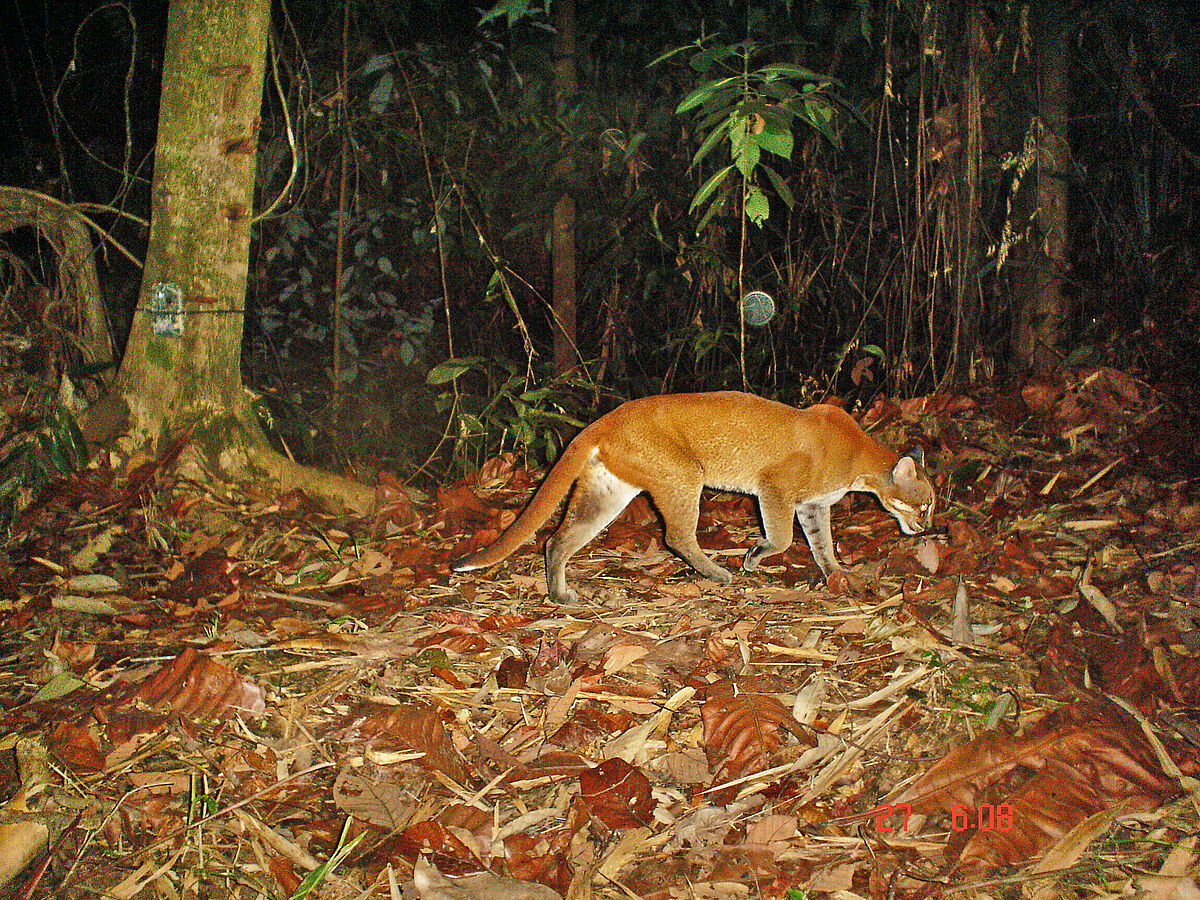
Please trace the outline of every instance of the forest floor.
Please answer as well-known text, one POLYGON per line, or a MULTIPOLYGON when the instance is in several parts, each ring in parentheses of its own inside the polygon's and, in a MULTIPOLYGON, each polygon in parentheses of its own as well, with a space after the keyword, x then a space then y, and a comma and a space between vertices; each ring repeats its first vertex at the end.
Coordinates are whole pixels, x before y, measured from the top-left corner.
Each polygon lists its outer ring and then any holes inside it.
POLYGON ((668 898, 1008 896, 1197 897, 1200 820, 1200 437, 1172 403, 1123 372, 1095 368, 1008 391, 875 403, 863 421, 885 444, 925 447, 940 494, 933 532, 907 538, 871 497, 849 497, 833 510, 839 556, 866 584, 851 592, 824 585, 803 541, 749 575, 736 566, 760 532, 752 500, 714 493, 703 501, 700 542, 737 572, 728 587, 704 581, 663 547, 658 519, 641 499, 571 562, 578 604, 548 604, 539 549, 531 544, 491 571, 450 575, 447 560, 496 537, 539 478, 500 459, 419 511, 395 502, 374 522, 329 518, 298 494, 256 504, 179 481, 151 460, 91 469, 42 493, 20 515, 1 556, 0 625, 0 878, 14 897, 205 898, 668 898))

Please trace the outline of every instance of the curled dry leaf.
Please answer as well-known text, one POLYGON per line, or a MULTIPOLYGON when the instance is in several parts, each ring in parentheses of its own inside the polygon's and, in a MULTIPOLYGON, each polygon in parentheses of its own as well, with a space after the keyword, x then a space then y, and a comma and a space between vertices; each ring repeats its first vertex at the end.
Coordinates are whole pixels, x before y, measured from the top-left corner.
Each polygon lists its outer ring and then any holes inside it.
POLYGON ((437 647, 459 654, 464 654, 476 652, 486 649, 490 642, 476 629, 471 629, 458 625, 447 625, 432 634, 414 641, 414 646, 422 648, 437 647))
POLYGON ((429 854, 439 869, 452 874, 479 872, 483 867, 469 847, 441 822, 432 820, 423 820, 409 826, 397 834, 385 840, 370 851, 368 858, 377 863, 387 862, 396 856, 413 861, 425 854, 429 854))

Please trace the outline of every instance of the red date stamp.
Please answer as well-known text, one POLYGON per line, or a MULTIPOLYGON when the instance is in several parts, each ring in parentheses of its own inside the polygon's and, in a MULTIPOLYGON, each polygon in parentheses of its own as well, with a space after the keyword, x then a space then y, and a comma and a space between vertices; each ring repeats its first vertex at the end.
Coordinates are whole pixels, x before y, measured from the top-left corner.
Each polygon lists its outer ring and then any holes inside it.
MULTIPOLYGON (((951 826, 954 831, 961 831, 975 829, 982 831, 1007 831, 1013 829, 1014 819, 1014 810, 1010 803, 995 804, 981 803, 975 808, 961 803, 951 807, 951 826)), ((906 831, 911 813, 911 805, 907 803, 881 804, 868 814, 874 816, 877 830, 884 832, 906 831), (902 816, 898 827, 894 820, 902 816)))
POLYGON ((871 815, 875 815, 876 829, 883 832, 906 831, 911 810, 911 805, 907 803, 899 804, 884 804, 871 811, 871 815), (884 823, 902 812, 903 820, 899 828, 884 823))

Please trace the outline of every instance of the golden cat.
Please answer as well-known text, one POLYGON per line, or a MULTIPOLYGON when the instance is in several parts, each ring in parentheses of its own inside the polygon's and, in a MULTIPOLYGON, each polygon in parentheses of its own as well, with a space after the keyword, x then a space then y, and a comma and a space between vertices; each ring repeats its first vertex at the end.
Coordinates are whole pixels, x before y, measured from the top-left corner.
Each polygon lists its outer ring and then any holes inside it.
POLYGON ((573 602, 578 596, 567 586, 565 570, 568 559, 609 524, 639 492, 646 491, 664 519, 666 544, 704 576, 722 584, 732 581, 732 573, 710 560, 695 538, 701 493, 705 486, 757 496, 765 535, 744 555, 743 570, 752 571, 762 559, 785 551, 793 542, 793 516, 799 519, 815 560, 825 575, 841 568, 835 556, 830 526, 830 506, 852 490, 873 493, 907 534, 917 534, 929 527, 935 494, 922 468, 924 458, 919 448, 902 457, 868 436, 843 409, 823 404, 801 409, 737 391, 652 396, 627 402, 588 426, 573 439, 522 513, 494 543, 452 562, 454 572, 481 569, 503 560, 531 538, 575 485, 563 522, 545 546, 547 586, 551 600, 573 602))

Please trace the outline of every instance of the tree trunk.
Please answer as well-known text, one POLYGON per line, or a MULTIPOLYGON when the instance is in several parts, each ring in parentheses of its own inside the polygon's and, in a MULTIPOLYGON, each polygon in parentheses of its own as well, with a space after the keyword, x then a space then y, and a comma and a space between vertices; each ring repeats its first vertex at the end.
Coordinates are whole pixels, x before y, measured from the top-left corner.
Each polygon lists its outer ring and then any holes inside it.
POLYGON ((983 133, 980 76, 980 53, 985 37, 982 25, 982 13, 977 2, 970 2, 965 11, 966 48, 962 69, 959 130, 963 137, 960 176, 961 189, 957 211, 956 321, 957 338, 952 349, 947 377, 962 381, 972 378, 978 358, 979 329, 982 301, 979 273, 980 245, 980 190, 983 133))
POLYGON ((69 308, 69 315, 65 316, 78 331, 79 347, 85 362, 96 363, 112 360, 112 346, 103 304, 101 298, 93 248, 88 229, 91 223, 73 208, 50 196, 21 188, 0 186, 0 233, 26 226, 33 226, 53 248, 57 256, 57 267, 60 296, 69 308))
POLYGON ((240 381, 240 360, 253 206, 255 161, 271 0, 174 0, 169 9, 152 196, 152 223, 139 303, 118 379, 118 390, 129 412, 128 440, 137 445, 159 446, 171 433, 189 431, 194 461, 230 482, 267 484, 269 489, 300 487, 344 509, 364 511, 372 504, 373 492, 364 486, 298 466, 271 451, 240 381), (153 331, 153 298, 177 291, 183 296, 182 330, 177 334, 153 331))
MULTIPOLYGON (((576 295, 575 200, 566 189, 554 206, 551 228, 553 343, 555 373, 560 375, 572 371, 578 363, 576 336, 577 302, 576 295)), ((554 78, 555 95, 560 113, 577 92, 575 22, 575 0, 557 0, 555 5, 554 78)), ((569 136, 564 140, 562 156, 555 168, 555 175, 561 179, 570 177, 576 170, 574 149, 569 136)))
POLYGON ((1068 72, 1070 47, 1063 5, 1053 0, 1041 0, 1032 6, 1038 82, 1038 116, 1041 126, 1037 140, 1036 209, 1028 255, 1029 274, 1019 294, 1013 352, 1014 365, 1021 371, 1049 372, 1061 361, 1065 325, 1069 312, 1069 300, 1063 289, 1068 267, 1069 206, 1067 176, 1070 164, 1068 125, 1070 93, 1068 72))

